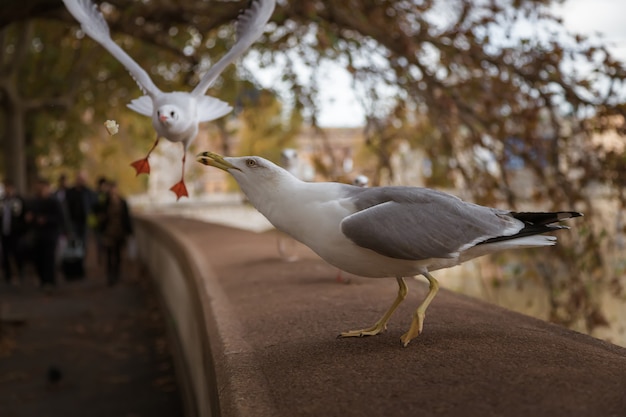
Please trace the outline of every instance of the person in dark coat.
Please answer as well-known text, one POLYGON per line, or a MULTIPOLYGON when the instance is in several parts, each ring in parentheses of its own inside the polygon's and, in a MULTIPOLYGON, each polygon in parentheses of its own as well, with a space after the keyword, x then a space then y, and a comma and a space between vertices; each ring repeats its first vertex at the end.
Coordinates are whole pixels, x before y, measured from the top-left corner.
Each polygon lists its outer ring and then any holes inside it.
POLYGON ((24 200, 17 193, 13 183, 7 180, 4 184, 4 195, 0 200, 0 230, 2 253, 2 265, 5 279, 7 283, 13 282, 13 264, 15 267, 20 281, 23 277, 23 259, 20 239, 23 237, 25 229, 24 218, 24 200))
POLYGON ((25 219, 27 226, 32 229, 34 235, 33 248, 33 260, 42 286, 56 286, 56 270, 55 257, 57 245, 61 232, 63 224, 63 215, 61 205, 57 198, 52 195, 50 183, 44 179, 39 179, 36 184, 36 190, 35 197, 26 205, 25 219))
POLYGON ((99 217, 98 222, 102 239, 102 243, 106 250, 106 266, 108 285, 114 285, 119 281, 121 269, 121 253, 127 239, 133 232, 129 209, 126 200, 120 195, 116 184, 112 181, 109 185, 108 195, 99 213, 99 217))
POLYGON ((63 211, 64 219, 64 223, 62 232, 66 235, 70 232, 67 232, 71 229, 70 222, 69 210, 67 206, 66 196, 68 191, 67 178, 66 174, 61 174, 58 179, 57 187, 53 194, 56 199, 60 202, 63 211))
POLYGON ((109 189, 111 182, 106 177, 102 176, 97 180, 96 197, 96 202, 92 210, 96 220, 95 233, 97 248, 97 257, 98 265, 101 265, 106 257, 106 249, 104 246, 101 233, 102 229, 98 223, 103 216, 104 212, 106 209, 105 205, 108 199, 109 189))
MULTIPOLYGON (((88 222, 89 216, 96 202, 96 194, 87 184, 85 172, 81 171, 77 173, 75 185, 68 189, 65 194, 65 203, 69 217, 68 236, 68 240, 76 240, 82 245, 83 253, 87 254, 87 242, 88 222)), ((80 269, 84 271, 84 259, 82 259, 83 264, 80 265, 80 269)))

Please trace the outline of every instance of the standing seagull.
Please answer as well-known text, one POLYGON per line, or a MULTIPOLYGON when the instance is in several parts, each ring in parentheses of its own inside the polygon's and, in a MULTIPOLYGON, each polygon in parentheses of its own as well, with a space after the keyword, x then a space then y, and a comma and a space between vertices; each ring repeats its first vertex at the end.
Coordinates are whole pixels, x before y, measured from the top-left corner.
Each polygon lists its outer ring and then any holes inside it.
POLYGON ((540 234, 568 227, 553 224, 562 220, 583 215, 576 212, 531 213, 500 210, 465 202, 454 196, 430 189, 414 187, 381 187, 363 188, 345 184, 324 182, 318 183, 303 182, 271 162, 256 156, 232 158, 206 152, 198 154, 198 162, 222 169, 233 176, 249 200, 275 227, 308 246, 330 264, 354 274, 369 277, 396 277, 399 287, 398 295, 388 311, 372 327, 341 333, 343 337, 375 335, 386 329, 387 321, 408 293, 404 277, 422 274, 429 282, 429 292, 414 314, 410 329, 400 338, 404 346, 421 333, 426 310, 438 291, 438 283, 429 271, 455 266, 473 258, 506 249, 555 245, 556 237, 540 234))
POLYGON ((103 16, 90 0, 62 0, 68 10, 80 23, 83 31, 107 50, 128 70, 145 95, 131 101, 128 107, 140 114, 151 117, 153 126, 158 134, 156 140, 146 157, 130 164, 136 169, 137 175, 151 172, 148 158, 162 136, 173 142, 183 142, 182 171, 181 180, 169 189, 176 193, 177 199, 188 194, 184 181, 184 172, 187 149, 198 134, 198 124, 224 116, 232 110, 231 106, 221 100, 205 95, 207 91, 227 66, 241 55, 259 38, 275 7, 275 0, 254 0, 249 8, 238 17, 236 30, 237 40, 235 44, 203 77, 196 87, 190 92, 162 92, 153 82, 146 71, 139 66, 134 60, 111 39, 109 28, 103 16))

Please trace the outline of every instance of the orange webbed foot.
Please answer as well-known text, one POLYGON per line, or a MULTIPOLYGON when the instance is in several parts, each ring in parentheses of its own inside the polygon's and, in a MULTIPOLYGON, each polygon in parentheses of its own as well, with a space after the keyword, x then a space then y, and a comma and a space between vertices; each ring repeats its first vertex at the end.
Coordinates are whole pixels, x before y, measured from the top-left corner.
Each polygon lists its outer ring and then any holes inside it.
POLYGON ((142 159, 141 159, 131 163, 130 165, 135 168, 136 172, 136 175, 144 174, 150 174, 150 165, 147 157, 142 159))
POLYGON ((184 182, 184 180, 180 179, 182 180, 175 184, 169 189, 176 194, 178 200, 182 197, 188 197, 188 192, 184 182))

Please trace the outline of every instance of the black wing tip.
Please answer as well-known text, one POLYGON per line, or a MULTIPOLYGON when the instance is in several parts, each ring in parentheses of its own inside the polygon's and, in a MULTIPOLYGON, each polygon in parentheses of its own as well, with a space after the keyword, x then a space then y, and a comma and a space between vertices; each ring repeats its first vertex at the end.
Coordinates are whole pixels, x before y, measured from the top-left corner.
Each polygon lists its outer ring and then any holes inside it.
POLYGON ((566 220, 572 218, 581 217, 585 214, 574 211, 560 211, 558 212, 511 212, 511 215, 515 218, 528 224, 541 225, 546 225, 566 220))
POLYGON ((568 211, 564 212, 557 212, 555 213, 556 217, 555 222, 558 221, 563 221, 571 218, 584 217, 584 214, 579 212, 571 211, 568 211))
MULTIPOLYGON (((551 214, 555 216, 558 220, 563 220, 571 218, 579 217, 583 217, 584 215, 583 213, 575 211, 557 211, 559 212, 545 213, 545 215, 549 215, 551 214)), ((542 213, 538 213, 536 214, 540 214, 542 213)), ((528 213, 531 214, 533 213, 528 213)))
POLYGON ((479 243, 481 244, 509 240, 527 236, 537 235, 560 230, 567 230, 571 228, 567 226, 555 223, 571 218, 582 217, 583 213, 572 211, 562 212, 512 212, 511 215, 524 223, 524 227, 516 234, 508 236, 502 236, 489 239, 479 243))
POLYGON ((571 212, 564 212, 562 213, 569 215, 566 217, 564 217, 564 219, 571 218, 580 217, 584 217, 584 214, 579 212, 569 211, 571 212))

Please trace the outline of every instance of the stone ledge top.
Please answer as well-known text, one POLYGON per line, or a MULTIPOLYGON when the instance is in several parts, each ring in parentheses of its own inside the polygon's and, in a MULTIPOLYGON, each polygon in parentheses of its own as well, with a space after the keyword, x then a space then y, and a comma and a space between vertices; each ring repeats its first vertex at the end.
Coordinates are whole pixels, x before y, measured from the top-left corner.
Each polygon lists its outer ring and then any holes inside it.
POLYGON ((399 337, 408 329, 412 313, 426 293, 426 284, 410 279, 408 297, 391 319, 386 333, 368 338, 336 338, 339 332, 372 325, 392 302, 397 290, 395 280, 351 277, 351 284, 343 285, 335 281, 337 270, 319 259, 306 248, 297 246, 298 260, 289 263, 278 257, 277 232, 255 233, 169 216, 143 218, 185 241, 200 269, 212 269, 203 279, 211 281, 206 286, 220 340, 211 340, 220 396, 221 415, 288 416, 513 416, 626 416, 626 349, 544 322, 444 290, 439 293, 428 310, 423 333, 403 349, 399 337))

